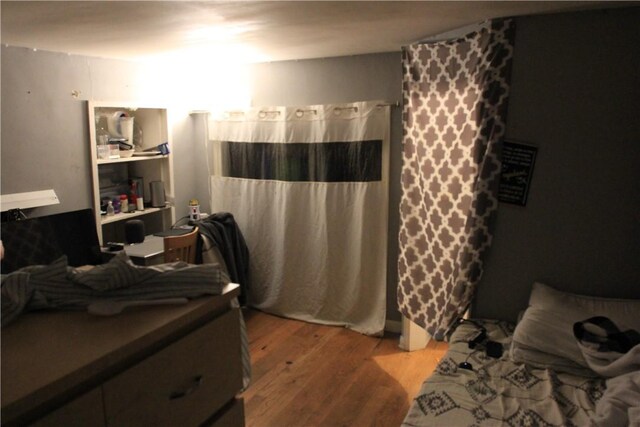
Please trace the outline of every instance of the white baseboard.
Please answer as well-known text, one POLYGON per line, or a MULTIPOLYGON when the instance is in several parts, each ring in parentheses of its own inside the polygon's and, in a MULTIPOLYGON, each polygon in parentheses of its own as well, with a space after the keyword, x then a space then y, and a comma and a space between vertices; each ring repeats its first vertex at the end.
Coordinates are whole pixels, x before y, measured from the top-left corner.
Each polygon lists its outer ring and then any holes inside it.
POLYGON ((431 338, 424 328, 419 326, 404 316, 401 323, 402 327, 402 331, 400 341, 400 348, 406 351, 411 351, 420 350, 426 347, 431 338))

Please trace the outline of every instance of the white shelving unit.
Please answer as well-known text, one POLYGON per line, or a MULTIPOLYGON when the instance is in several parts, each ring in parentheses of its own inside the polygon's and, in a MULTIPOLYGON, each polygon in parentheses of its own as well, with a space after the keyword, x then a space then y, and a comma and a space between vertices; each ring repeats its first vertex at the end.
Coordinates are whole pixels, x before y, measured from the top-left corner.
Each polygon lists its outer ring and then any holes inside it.
POLYGON ((93 199, 93 206, 100 243, 104 244, 110 241, 124 242, 124 223, 130 219, 143 219, 146 233, 150 234, 167 229, 175 222, 173 160, 173 147, 167 109, 163 108, 134 105, 127 103, 119 103, 88 101, 88 108, 90 156, 91 156, 93 199), (97 141, 98 127, 118 112, 125 112, 128 116, 133 117, 136 131, 141 131, 140 146, 142 150, 151 149, 163 143, 168 143, 169 155, 160 155, 110 159, 98 159, 97 141), (131 178, 142 179, 144 194, 145 210, 126 213, 121 213, 111 216, 101 215, 101 199, 114 197, 118 194, 127 193, 128 183, 131 178), (163 181, 165 190, 165 196, 167 203, 165 207, 150 207, 151 196, 149 184, 154 181, 163 181))

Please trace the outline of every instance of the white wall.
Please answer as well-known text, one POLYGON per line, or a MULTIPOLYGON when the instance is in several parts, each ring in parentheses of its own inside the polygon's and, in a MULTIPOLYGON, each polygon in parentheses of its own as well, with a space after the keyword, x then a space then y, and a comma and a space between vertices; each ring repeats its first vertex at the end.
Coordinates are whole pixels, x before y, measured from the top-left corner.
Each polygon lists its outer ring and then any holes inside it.
POLYGON ((173 135, 177 217, 188 214, 187 203, 192 196, 208 201, 208 197, 192 190, 202 191, 192 165, 199 163, 192 146, 196 139, 192 122, 198 119, 188 115, 188 110, 182 105, 176 105, 167 94, 167 85, 174 83, 158 78, 158 73, 135 63, 2 46, 1 186, 2 194, 54 188, 60 200, 60 205, 35 209, 28 213, 33 217, 91 207, 91 183, 88 123, 86 99, 120 102, 139 102, 149 106, 170 107, 173 120, 173 135))

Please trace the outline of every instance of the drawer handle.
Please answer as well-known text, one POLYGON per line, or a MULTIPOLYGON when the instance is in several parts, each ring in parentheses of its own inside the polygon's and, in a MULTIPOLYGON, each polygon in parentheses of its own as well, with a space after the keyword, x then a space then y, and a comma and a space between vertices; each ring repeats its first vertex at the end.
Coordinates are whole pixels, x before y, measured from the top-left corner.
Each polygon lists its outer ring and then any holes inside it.
POLYGON ((203 376, 198 374, 193 380, 191 384, 188 388, 184 390, 171 393, 169 397, 170 400, 179 399, 187 396, 191 394, 201 385, 203 381, 203 376))

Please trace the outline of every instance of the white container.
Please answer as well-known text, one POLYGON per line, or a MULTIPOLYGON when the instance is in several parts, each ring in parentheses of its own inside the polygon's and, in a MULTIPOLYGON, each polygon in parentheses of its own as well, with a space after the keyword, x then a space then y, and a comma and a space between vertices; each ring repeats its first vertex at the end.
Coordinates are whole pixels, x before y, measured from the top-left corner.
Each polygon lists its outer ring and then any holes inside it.
POLYGON ((105 133, 103 134, 98 135, 97 139, 99 147, 101 145, 107 145, 109 142, 109 135, 105 133))
POLYGON ((192 221, 198 221, 200 218, 200 205, 198 204, 191 204, 190 202, 189 207, 189 219, 192 221))
POLYGON ((110 144, 108 145, 109 149, 109 158, 112 159, 116 159, 120 158, 120 154, 119 145, 117 144, 110 144))
POLYGON ((108 159, 110 156, 110 147, 107 145, 99 145, 97 148, 97 153, 98 159, 108 159))
POLYGON ((108 131, 111 136, 116 137, 126 138, 128 143, 133 145, 134 118, 127 115, 128 114, 122 111, 118 111, 108 118, 108 131))
POLYGON ((127 141, 133 148, 133 139, 134 121, 134 117, 121 117, 119 121, 119 128, 121 136, 127 139, 127 141))

